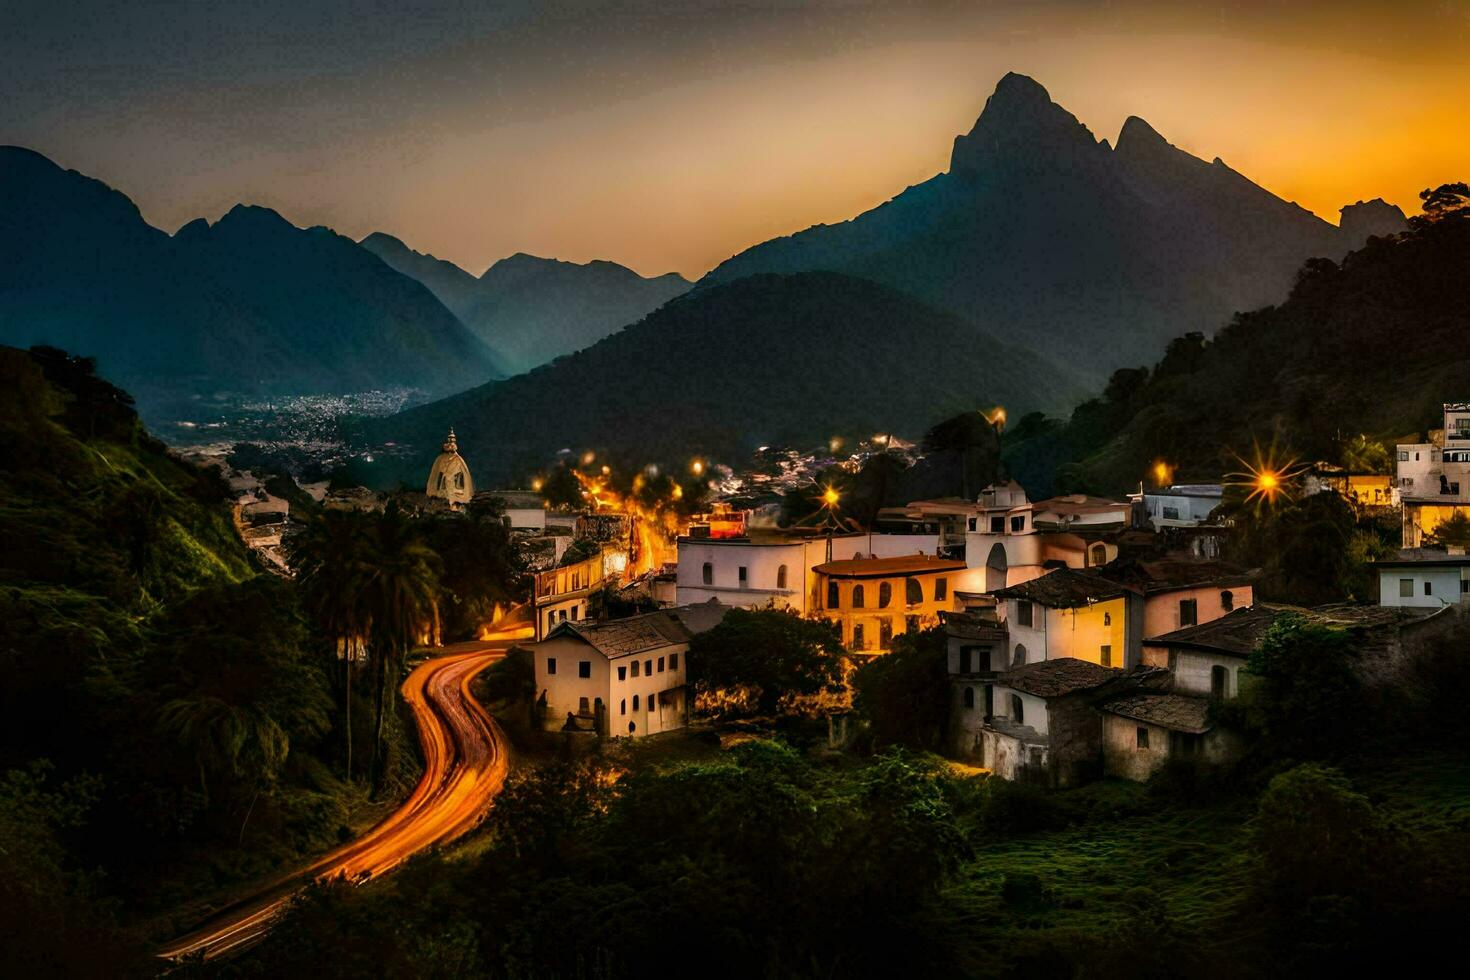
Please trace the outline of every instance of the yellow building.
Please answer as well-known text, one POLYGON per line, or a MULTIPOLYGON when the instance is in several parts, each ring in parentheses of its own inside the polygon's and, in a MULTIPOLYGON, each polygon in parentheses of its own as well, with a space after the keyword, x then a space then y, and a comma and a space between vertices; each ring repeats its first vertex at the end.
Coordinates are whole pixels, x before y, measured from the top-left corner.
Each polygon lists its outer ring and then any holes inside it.
POLYGON ((938 625, 938 613, 953 609, 951 585, 966 570, 965 562, 925 555, 899 557, 839 560, 815 566, 816 586, 814 613, 840 625, 843 644, 854 653, 883 654, 891 648, 893 637, 910 629, 920 629, 938 625))
POLYGON ((587 621, 592 594, 601 588, 608 577, 608 566, 625 557, 622 553, 605 552, 598 546, 578 541, 570 547, 557 567, 537 573, 533 601, 535 612, 535 638, 539 641, 545 639, 554 627, 563 622, 587 621))

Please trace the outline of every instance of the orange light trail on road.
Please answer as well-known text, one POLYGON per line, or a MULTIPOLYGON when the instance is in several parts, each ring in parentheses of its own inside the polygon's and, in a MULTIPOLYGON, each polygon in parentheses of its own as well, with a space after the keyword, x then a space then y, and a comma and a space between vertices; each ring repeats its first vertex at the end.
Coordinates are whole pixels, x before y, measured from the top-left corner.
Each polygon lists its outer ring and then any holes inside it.
POLYGON ((453 840, 476 826, 488 813, 508 774, 508 754, 502 731, 468 689, 475 676, 505 654, 504 642, 529 637, 530 627, 490 634, 488 640, 459 645, 458 652, 424 662, 407 677, 401 691, 415 716, 426 766, 412 794, 396 811, 363 836, 225 910, 204 925, 161 949, 158 956, 173 960, 196 954, 210 960, 260 939, 295 896, 311 882, 341 878, 366 880, 386 873, 421 850, 453 840))

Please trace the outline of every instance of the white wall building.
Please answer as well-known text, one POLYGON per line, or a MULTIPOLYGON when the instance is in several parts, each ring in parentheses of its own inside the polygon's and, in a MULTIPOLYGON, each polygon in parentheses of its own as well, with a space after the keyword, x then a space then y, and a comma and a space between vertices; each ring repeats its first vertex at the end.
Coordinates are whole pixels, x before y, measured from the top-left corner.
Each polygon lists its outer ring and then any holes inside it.
POLYGON ((1423 549, 1404 549, 1397 558, 1372 563, 1378 576, 1379 604, 1383 606, 1433 608, 1470 602, 1470 556, 1423 549))
POLYGON ((1154 528, 1196 526, 1207 521, 1211 512, 1221 504, 1224 494, 1224 486, 1217 484, 1184 484, 1143 492, 1142 497, 1144 511, 1154 528))
POLYGON ((1132 504, 1079 495, 1063 496, 1032 503, 1018 483, 1012 482, 986 488, 979 497, 976 513, 968 519, 966 538, 966 561, 969 568, 983 571, 983 590, 990 591, 1038 578, 1050 567, 1084 568, 1105 564, 1118 556, 1117 546, 1106 539, 1130 526, 1132 504))
POLYGON ((812 569, 830 559, 885 558, 936 554, 940 543, 939 534, 841 534, 834 537, 753 532, 745 538, 708 538, 680 537, 677 544, 676 594, 679 606, 706 602, 713 598, 728 606, 755 608, 769 604, 795 610, 804 615, 821 607, 815 596, 816 577, 812 569))
POLYGON ((1403 545, 1407 548, 1422 547, 1425 536, 1456 513, 1470 514, 1470 402, 1444 403, 1443 429, 1430 431, 1430 442, 1397 445, 1396 483, 1403 509, 1403 545))
POLYGON ((687 726, 690 700, 685 684, 686 656, 692 633, 672 614, 663 611, 601 623, 561 621, 546 638, 532 645, 537 694, 547 702, 543 725, 548 730, 579 730, 619 736, 644 736, 687 726))

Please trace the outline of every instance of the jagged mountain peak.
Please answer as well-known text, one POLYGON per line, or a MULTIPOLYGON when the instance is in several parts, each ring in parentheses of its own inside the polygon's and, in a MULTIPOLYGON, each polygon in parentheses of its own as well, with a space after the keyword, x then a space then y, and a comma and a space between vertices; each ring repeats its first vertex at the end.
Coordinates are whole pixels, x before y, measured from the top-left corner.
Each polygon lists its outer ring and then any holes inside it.
POLYGON ((1357 243, 1373 236, 1385 236, 1399 233, 1407 229, 1407 218, 1401 209, 1380 197, 1343 206, 1340 210, 1339 229, 1357 243))
POLYGON ((1120 131, 1116 145, 1116 152, 1124 154, 1137 153, 1166 147, 1173 148, 1171 144, 1147 121, 1136 115, 1130 115, 1125 121, 1120 131))
POLYGON ((970 132, 955 139, 950 172, 966 177, 1085 171, 1098 165, 1108 151, 1074 115, 1052 100, 1047 90, 1032 78, 1011 71, 1000 80, 970 132))

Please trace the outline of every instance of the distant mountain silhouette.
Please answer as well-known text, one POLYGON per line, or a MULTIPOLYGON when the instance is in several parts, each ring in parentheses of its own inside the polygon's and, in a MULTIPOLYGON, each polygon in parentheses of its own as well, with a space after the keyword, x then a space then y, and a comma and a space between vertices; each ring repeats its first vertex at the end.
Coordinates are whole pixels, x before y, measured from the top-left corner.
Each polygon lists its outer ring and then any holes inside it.
POLYGON ((580 264, 517 253, 490 266, 478 280, 452 263, 415 251, 393 236, 376 232, 359 243, 399 271, 413 277, 429 288, 500 357, 511 371, 518 373, 592 344, 688 290, 692 284, 675 273, 646 279, 620 264, 601 260, 580 264))
POLYGON ((223 390, 245 393, 336 393, 387 387, 415 387, 443 395, 503 374, 491 352, 420 282, 398 273, 355 243, 325 228, 298 229, 269 209, 237 206, 212 226, 200 218, 170 236, 148 225, 126 195, 24 148, 0 147, 0 342, 22 346, 46 344, 98 358, 101 373, 133 390, 145 408, 151 399, 223 390))
POLYGON ((892 432, 915 439, 940 418, 1001 402, 1013 412, 1072 405, 1082 389, 1076 375, 1038 355, 983 338, 970 324, 888 287, 834 273, 810 273, 790 276, 760 275, 686 294, 589 348, 522 375, 383 419, 368 421, 365 433, 371 441, 412 445, 419 454, 386 480, 420 481, 446 429, 452 425, 478 482, 520 478, 551 461, 559 448, 588 449, 623 465, 682 464, 695 452, 737 462, 759 445, 818 445, 833 436, 892 432))
POLYGON ((1187 329, 1212 331, 1236 312, 1283 299, 1297 267, 1310 256, 1340 257, 1371 235, 1403 230, 1403 212, 1380 201, 1344 209, 1344 227, 1330 225, 1295 204, 1281 200, 1216 159, 1209 164, 1169 144, 1143 120, 1132 116, 1123 126, 1116 149, 1099 140, 1031 78, 1009 73, 998 84, 971 132, 955 139, 950 169, 847 222, 816 227, 752 247, 722 263, 700 282, 701 287, 763 272, 838 271, 886 283, 960 315, 996 337, 1037 348, 1100 379, 1114 367, 1145 362, 1168 339, 1187 329))

